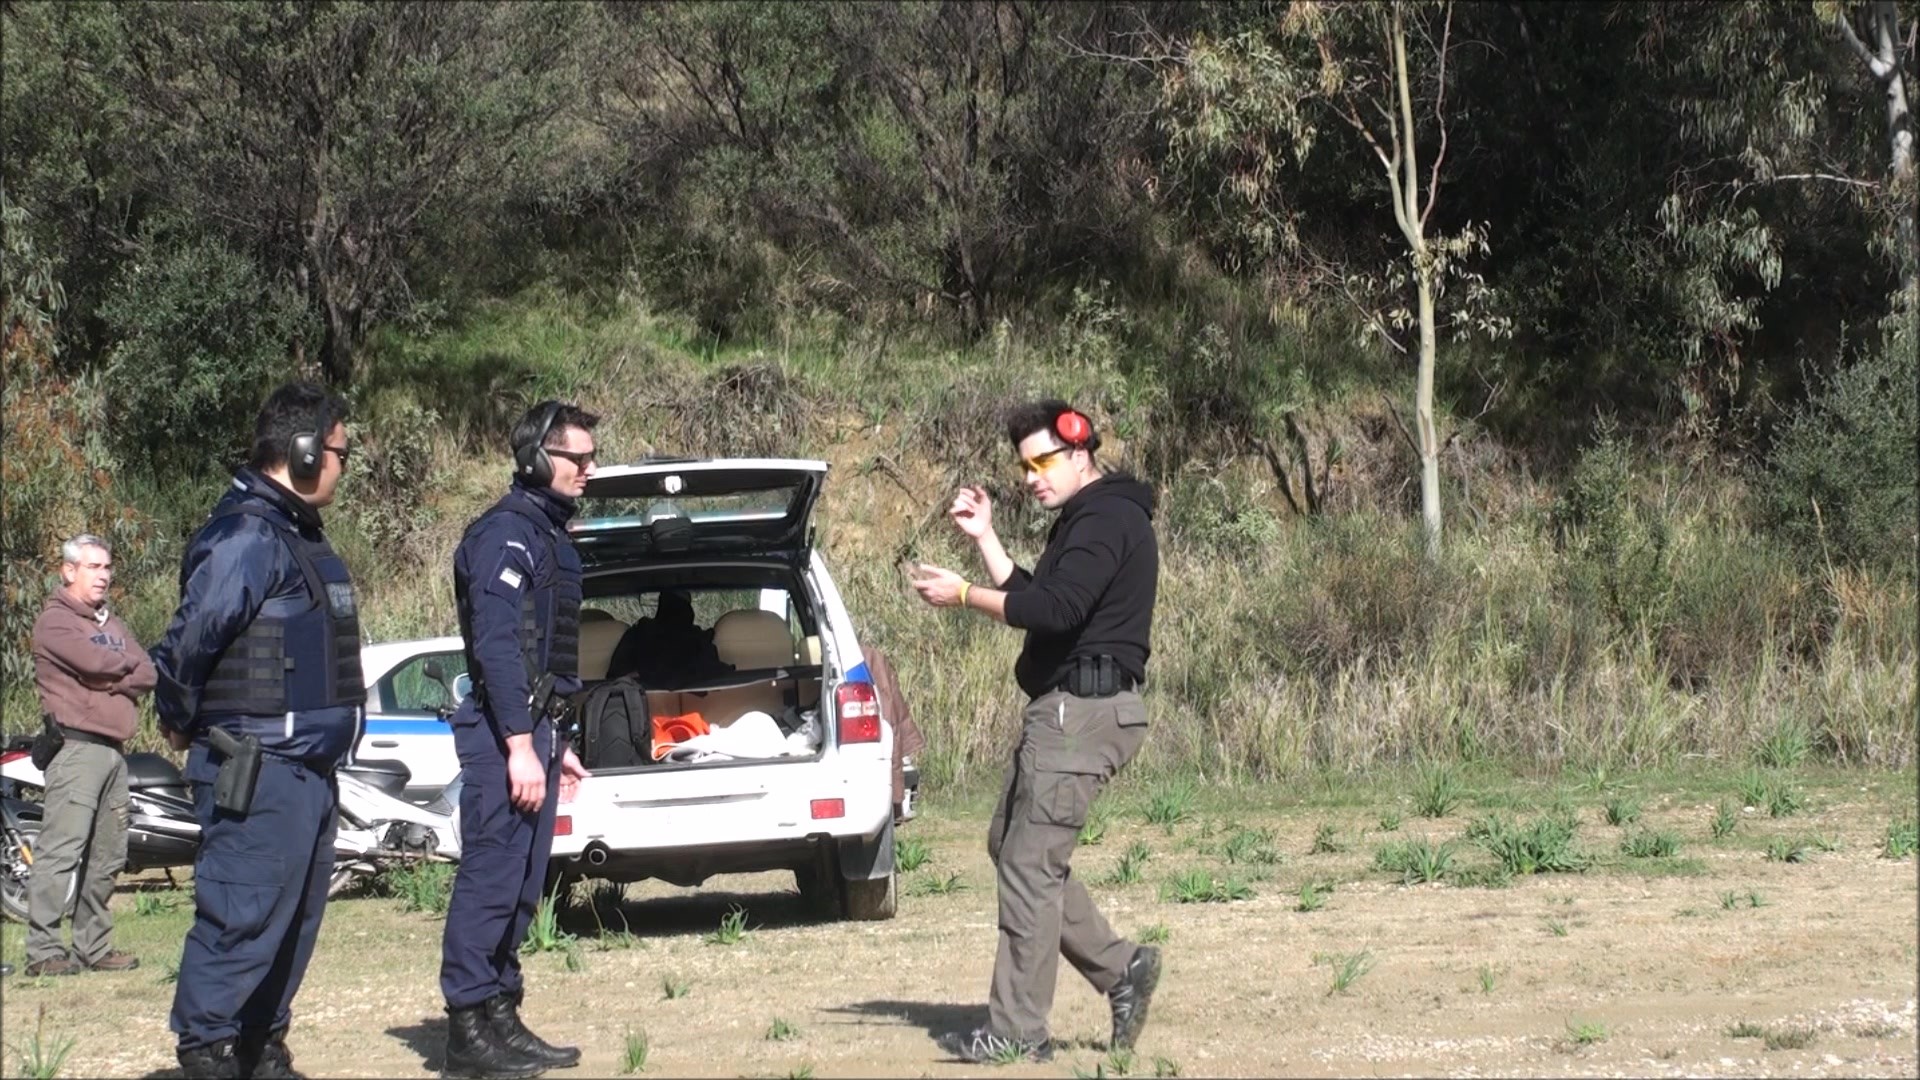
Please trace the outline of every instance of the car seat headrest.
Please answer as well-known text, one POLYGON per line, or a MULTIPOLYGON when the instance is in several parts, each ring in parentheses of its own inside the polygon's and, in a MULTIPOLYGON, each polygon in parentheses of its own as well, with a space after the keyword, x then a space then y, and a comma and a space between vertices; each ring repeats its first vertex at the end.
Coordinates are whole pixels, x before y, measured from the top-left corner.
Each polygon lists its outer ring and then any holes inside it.
POLYGON ((739 670, 790 666, 795 662, 795 645, 786 620, 772 612, 756 609, 743 609, 727 612, 715 624, 713 634, 714 646, 720 660, 739 670))

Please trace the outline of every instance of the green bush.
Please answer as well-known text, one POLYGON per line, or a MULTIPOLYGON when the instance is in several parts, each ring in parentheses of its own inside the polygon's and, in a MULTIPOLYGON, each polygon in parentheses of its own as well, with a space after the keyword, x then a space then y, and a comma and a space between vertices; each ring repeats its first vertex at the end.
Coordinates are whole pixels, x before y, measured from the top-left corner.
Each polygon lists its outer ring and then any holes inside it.
POLYGON ((1579 606, 1598 605, 1622 631, 1663 623, 1672 585, 1668 524, 1658 516, 1642 514, 1635 503, 1632 450, 1610 423, 1602 422, 1595 442, 1582 452, 1571 471, 1562 494, 1554 502, 1551 516, 1557 539, 1566 555, 1564 567, 1569 592, 1579 606))
POLYGON ((1240 632, 1279 665, 1327 681, 1361 661, 1390 664, 1419 655, 1458 603, 1461 581, 1459 568, 1453 560, 1431 561, 1424 557, 1418 532, 1411 526, 1366 513, 1305 521, 1311 556, 1289 560, 1279 575, 1265 583, 1271 590, 1266 600, 1236 612, 1240 632))
POLYGON ((1794 417, 1774 447, 1758 488, 1763 517, 1810 561, 1860 562, 1900 567, 1913 572, 1916 534, 1915 457, 1920 431, 1915 392, 1920 335, 1915 328, 1916 316, 1894 316, 1882 347, 1832 378, 1794 417))
POLYGON ((215 239, 157 231, 146 237, 140 256, 127 264, 102 302, 100 313, 115 344, 106 360, 107 390, 116 420, 111 433, 123 455, 158 471, 196 472, 235 465, 245 455, 257 406, 274 382, 296 374, 295 352, 311 341, 313 325, 297 295, 263 280, 251 261, 215 239))
POLYGON ((68 380, 59 375, 52 350, 57 302, 47 302, 38 320, 21 311, 16 290, 31 284, 14 276, 34 255, 17 247, 8 251, 9 316, 19 321, 4 354, 4 447, 0 449, 0 547, 4 552, 4 604, 0 606, 0 673, 7 687, 5 725, 17 731, 38 723, 29 643, 32 625, 51 589, 58 585, 56 570, 60 543, 81 531, 96 533, 114 545, 117 580, 110 602, 120 607, 128 590, 156 577, 158 552, 151 518, 128 503, 116 480, 117 465, 105 440, 107 425, 103 383, 96 373, 68 380))

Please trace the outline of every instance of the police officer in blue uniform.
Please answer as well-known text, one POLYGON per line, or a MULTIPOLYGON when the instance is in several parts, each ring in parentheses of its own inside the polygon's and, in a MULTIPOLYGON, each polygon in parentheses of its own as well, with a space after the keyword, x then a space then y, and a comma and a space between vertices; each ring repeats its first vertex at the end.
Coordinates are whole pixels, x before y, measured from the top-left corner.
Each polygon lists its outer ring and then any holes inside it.
POLYGON ((155 700, 159 721, 173 747, 188 751, 185 769, 203 838, 195 867, 196 917, 185 939, 170 1022, 187 1078, 294 1077, 286 1039, 291 1009, 320 930, 334 856, 337 790, 333 772, 355 743, 364 696, 355 595, 347 570, 326 539, 318 511, 331 503, 349 457, 345 403, 317 385, 295 381, 272 391, 257 416, 251 455, 183 554, 178 608, 152 657, 158 677, 155 700))
POLYGON ((441 984, 450 1020, 443 1075, 478 1080, 515 1080, 579 1062, 579 1049, 551 1045, 530 1032, 517 1014, 524 992, 518 952, 540 900, 552 844, 556 803, 568 799, 585 770, 555 728, 567 698, 577 691, 581 563, 565 527, 593 469, 595 415, 570 404, 547 400, 529 410, 512 432, 514 479, 508 493, 470 525, 454 556, 455 598, 473 692, 450 718, 463 778, 460 808, 461 858, 445 923, 441 984))

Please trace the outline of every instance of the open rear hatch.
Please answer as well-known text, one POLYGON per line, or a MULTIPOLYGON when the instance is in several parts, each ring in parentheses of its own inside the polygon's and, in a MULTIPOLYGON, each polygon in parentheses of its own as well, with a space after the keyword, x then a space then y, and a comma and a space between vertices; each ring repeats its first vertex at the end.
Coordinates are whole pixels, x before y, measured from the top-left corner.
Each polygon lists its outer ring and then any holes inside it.
MULTIPOLYGON (((718 621, 694 628, 689 605, 687 633, 708 635, 711 653, 661 670, 617 666, 604 671, 613 678, 635 672, 639 683, 614 684, 589 676, 578 706, 608 738, 586 737, 582 749, 611 756, 585 764, 602 776, 632 773, 656 777, 685 770, 740 769, 744 790, 753 790, 752 766, 818 760, 825 741, 821 659, 815 639, 788 626, 794 600, 781 599, 797 588, 811 547, 810 520, 828 466, 822 461, 791 459, 671 460, 608 467, 589 480, 570 529, 591 580, 622 581, 634 570, 646 581, 672 580, 684 595, 745 593, 718 621), (662 739, 676 718, 694 723, 692 745, 708 744, 696 757, 661 756, 678 738, 662 739), (749 571, 750 561, 777 560, 786 570, 749 571), (726 564, 720 579, 707 581, 716 560, 726 564)), ((611 608, 599 625, 583 624, 583 631, 653 643, 654 620, 620 612, 617 592, 589 596, 589 603, 611 608)), ((662 796, 658 787, 627 793, 627 799, 662 796)), ((660 615, 656 600, 646 598, 641 609, 660 615)))
POLYGON ((768 458, 712 460, 669 459, 602 468, 588 481, 570 530, 584 563, 591 568, 617 564, 638 565, 658 559, 706 555, 804 556, 811 546, 810 521, 828 466, 818 460, 768 458))

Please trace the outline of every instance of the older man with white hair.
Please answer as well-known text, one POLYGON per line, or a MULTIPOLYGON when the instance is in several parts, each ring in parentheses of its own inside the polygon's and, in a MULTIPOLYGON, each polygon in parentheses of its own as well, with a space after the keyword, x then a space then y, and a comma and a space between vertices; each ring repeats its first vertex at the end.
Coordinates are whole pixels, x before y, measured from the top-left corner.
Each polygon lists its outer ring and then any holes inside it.
POLYGON ((83 533, 62 545, 61 585, 48 599, 31 632, 36 685, 51 734, 59 737, 60 749, 45 767, 44 815, 29 892, 29 927, 26 943, 28 975, 70 975, 89 970, 122 971, 138 967, 138 958, 111 948, 112 917, 108 908, 116 877, 126 862, 129 795, 123 744, 137 729, 136 699, 154 688, 157 674, 147 655, 106 604, 113 574, 110 545, 100 537, 83 533), (71 952, 61 940, 60 927, 70 903, 73 911, 71 952))

